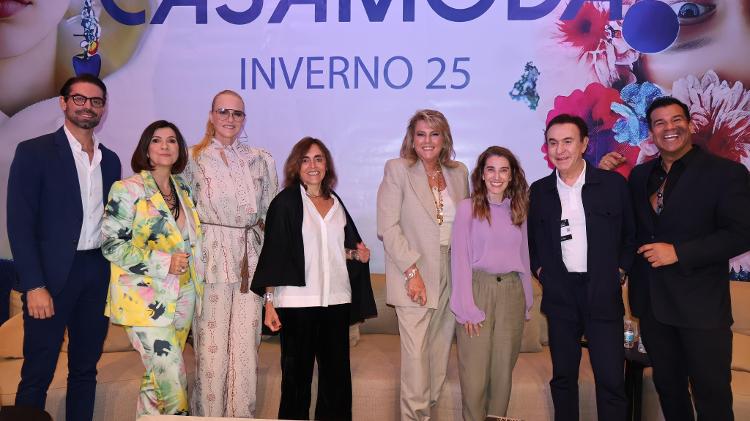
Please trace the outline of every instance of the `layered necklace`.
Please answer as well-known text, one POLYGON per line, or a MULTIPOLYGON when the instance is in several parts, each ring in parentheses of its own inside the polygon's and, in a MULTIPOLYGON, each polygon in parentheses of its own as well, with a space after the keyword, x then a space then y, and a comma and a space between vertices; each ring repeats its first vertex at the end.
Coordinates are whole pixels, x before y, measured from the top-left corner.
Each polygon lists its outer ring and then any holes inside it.
POLYGON ((177 221, 179 217, 180 213, 180 206, 179 201, 177 197, 176 190, 170 178, 169 186, 169 190, 170 190, 168 194, 161 190, 157 182, 157 186, 163 198, 175 221, 177 221))
POLYGON ((426 174, 432 185, 431 190, 436 208, 436 221, 438 225, 442 225, 444 221, 444 205, 442 196, 440 192, 441 181, 443 181, 441 176, 442 172, 440 168, 436 170, 432 171, 426 171, 426 174))

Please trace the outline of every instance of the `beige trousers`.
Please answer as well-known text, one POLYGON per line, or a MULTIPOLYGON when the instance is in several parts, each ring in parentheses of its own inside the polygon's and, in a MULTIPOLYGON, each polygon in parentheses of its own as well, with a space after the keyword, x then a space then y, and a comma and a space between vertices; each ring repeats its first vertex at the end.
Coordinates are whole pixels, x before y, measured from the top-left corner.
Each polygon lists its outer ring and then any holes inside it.
POLYGON ((242 295, 239 290, 240 283, 205 283, 202 314, 194 319, 193 331, 197 365, 197 374, 191 398, 191 415, 197 416, 253 418, 255 413, 258 357, 257 353, 260 342, 261 322, 261 298, 251 292, 242 295))
POLYGON ((473 275, 473 295, 475 303, 486 315, 478 336, 469 337, 464 325, 456 324, 460 384, 462 392, 463 421, 483 421, 488 416, 502 417, 506 415, 511 392, 512 374, 520 350, 524 325, 525 301, 522 283, 516 272, 498 275, 475 271, 473 275))
POLYGON ((448 306, 451 291, 450 286, 450 253, 448 247, 441 247, 441 271, 439 291, 427 291, 439 294, 437 309, 396 306, 396 312, 398 317, 401 349, 401 361, 400 404, 402 420, 430 420, 430 408, 436 404, 445 381, 450 351, 455 329, 455 319, 448 306))

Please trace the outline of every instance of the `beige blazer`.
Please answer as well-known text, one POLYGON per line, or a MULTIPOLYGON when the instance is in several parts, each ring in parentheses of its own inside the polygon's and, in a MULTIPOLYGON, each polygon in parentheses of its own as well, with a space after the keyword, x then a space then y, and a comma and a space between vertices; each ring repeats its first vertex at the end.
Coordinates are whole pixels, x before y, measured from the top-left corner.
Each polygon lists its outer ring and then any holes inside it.
MULTIPOLYGON (((395 306, 420 307, 406 296, 404 273, 412 264, 416 264, 425 283, 427 294, 426 308, 437 308, 440 276, 440 251, 439 228, 436 219, 436 207, 421 160, 412 165, 405 159, 399 158, 386 161, 383 179, 378 190, 377 203, 377 227, 378 237, 383 241, 385 253, 387 303, 395 306)), ((449 195, 456 205, 463 199, 468 197, 468 171, 465 165, 459 162, 456 168, 441 167, 449 195)))

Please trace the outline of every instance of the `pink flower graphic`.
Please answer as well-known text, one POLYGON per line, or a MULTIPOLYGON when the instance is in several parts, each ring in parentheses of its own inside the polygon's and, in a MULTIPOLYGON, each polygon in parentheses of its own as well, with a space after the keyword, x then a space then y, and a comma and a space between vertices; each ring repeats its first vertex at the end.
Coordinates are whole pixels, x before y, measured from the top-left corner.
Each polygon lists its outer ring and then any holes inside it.
POLYGON ((710 70, 703 75, 700 79, 691 75, 674 82, 671 95, 687 104, 690 110, 692 121, 695 127, 693 142, 714 154, 739 162, 748 157, 750 150, 750 90, 746 90, 741 82, 736 82, 731 87, 727 81, 722 81, 714 71, 710 70))

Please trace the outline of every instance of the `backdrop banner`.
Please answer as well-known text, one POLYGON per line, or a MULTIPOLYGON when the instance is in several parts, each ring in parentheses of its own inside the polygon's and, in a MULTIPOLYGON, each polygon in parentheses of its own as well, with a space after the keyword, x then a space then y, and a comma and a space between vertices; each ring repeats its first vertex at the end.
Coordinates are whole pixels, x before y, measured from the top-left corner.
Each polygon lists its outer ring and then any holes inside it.
MULTIPOLYGON (((531 183, 550 172, 543 137, 544 124, 560 112, 581 115, 590 125, 590 144, 585 156, 595 165, 606 152, 616 150, 628 157, 628 164, 617 170, 627 176, 634 165, 654 157, 656 151, 644 116, 648 103, 657 96, 673 95, 689 105, 695 128, 694 142, 714 153, 750 166, 750 2, 743 0, 684 1, 628 0, 137 0, 70 0, 38 1, 0 0, 0 241, 0 257, 11 258, 5 226, 8 169, 18 142, 57 130, 64 122, 57 94, 63 80, 77 73, 98 73, 109 87, 107 113, 96 132, 100 140, 120 155, 126 176, 132 173, 127 165, 143 128, 158 118, 174 122, 192 145, 202 137, 213 96, 222 89, 234 89, 245 99, 248 116, 240 141, 269 150, 280 170, 294 142, 307 135, 322 139, 331 149, 339 178, 338 190, 373 253, 372 270, 383 272, 383 252, 375 227, 376 194, 386 160, 398 156, 408 120, 417 109, 432 108, 442 111, 450 122, 458 159, 473 169, 478 155, 491 144, 509 147, 519 158, 531 183)), ((749 255, 732 260, 730 277, 748 280, 749 255)))

